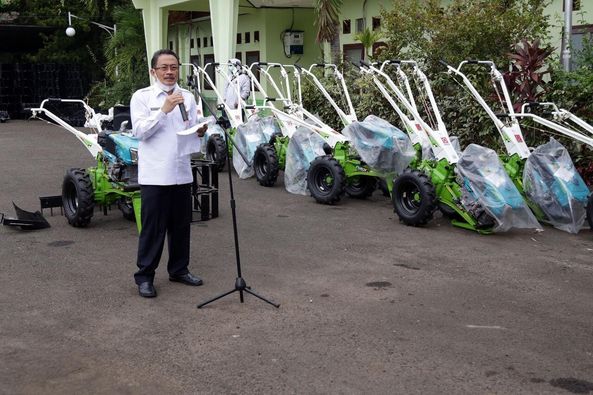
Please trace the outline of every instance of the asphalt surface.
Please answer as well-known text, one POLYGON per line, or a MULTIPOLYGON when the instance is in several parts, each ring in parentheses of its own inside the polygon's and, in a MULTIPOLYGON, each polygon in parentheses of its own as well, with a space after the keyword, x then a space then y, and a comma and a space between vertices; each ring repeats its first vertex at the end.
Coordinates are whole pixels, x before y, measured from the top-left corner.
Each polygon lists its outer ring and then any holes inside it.
MULTIPOLYGON (((281 184, 269 189, 258 186, 255 180, 234 179, 243 276, 254 291, 282 305, 277 309, 246 293, 244 304, 235 293, 198 310, 195 305, 235 286, 236 266, 226 171, 221 174, 220 218, 192 224, 191 271, 205 279, 202 287, 191 287, 167 281, 165 252, 155 280, 157 299, 139 298, 133 279, 137 241, 136 225, 124 219, 115 207, 106 217, 97 209, 90 226, 82 230, 69 226, 63 216, 45 210, 51 229, 27 232, 0 225, 0 394, 58 393, 97 394, 284 393, 538 393, 593 393, 593 232, 587 229, 575 236, 547 227, 543 233, 521 231, 485 236, 453 227, 440 216, 425 228, 405 227, 395 218, 389 201, 378 193, 364 201, 348 199, 333 207, 318 205, 311 198, 288 194, 281 184)), ((65 130, 39 121, 11 121, 0 125, 0 211, 14 217, 12 201, 27 211, 39 210, 39 196, 59 195, 65 168, 92 166, 93 160, 81 144, 65 130)))

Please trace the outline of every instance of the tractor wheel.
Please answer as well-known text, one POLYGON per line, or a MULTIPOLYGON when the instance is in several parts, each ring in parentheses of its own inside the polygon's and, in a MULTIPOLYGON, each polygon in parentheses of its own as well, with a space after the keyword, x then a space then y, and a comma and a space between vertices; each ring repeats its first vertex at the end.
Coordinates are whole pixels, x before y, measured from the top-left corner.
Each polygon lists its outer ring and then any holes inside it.
POLYGON ((254 167, 256 179, 262 186, 269 187, 274 185, 278 177, 279 167, 276 152, 272 145, 264 143, 259 145, 256 150, 254 156, 254 167))
POLYGON ((135 223, 136 219, 133 204, 131 199, 127 198, 122 198, 117 201, 117 205, 120 210, 122 213, 124 218, 135 223))
POLYGON ((593 230, 593 194, 592 194, 589 199, 589 201, 587 207, 587 217, 590 228, 593 230))
POLYGON ((462 218, 454 209, 447 205, 443 203, 438 203, 438 209, 442 212, 443 216, 451 220, 461 220, 462 218))
POLYGON ((207 144, 206 154, 208 159, 215 162, 218 171, 223 171, 227 158, 228 153, 226 144, 223 138, 218 134, 212 134, 209 138, 207 144))
POLYGON ((328 155, 318 157, 312 161, 307 174, 307 183, 309 191, 318 203, 327 204, 334 204, 338 202, 345 193, 345 173, 342 167, 334 157, 328 155))
POLYGON ((392 199, 395 211, 398 215, 401 221, 408 225, 415 226, 424 225, 433 218, 433 214, 437 207, 436 193, 433 185, 428 176, 423 171, 408 168, 398 177, 395 180, 393 188, 392 199))
POLYGON ((390 198, 391 196, 391 194, 388 188, 387 183, 384 178, 380 178, 377 183, 377 186, 380 191, 381 191, 383 196, 386 197, 390 198))
POLYGON ((62 199, 64 210, 64 214, 71 225, 75 227, 84 227, 89 224, 93 215, 94 205, 94 192, 90 178, 85 169, 73 168, 67 171, 64 177, 62 187, 62 199))
POLYGON ((375 177, 365 176, 357 176, 352 178, 350 184, 347 183, 345 190, 348 195, 353 198, 360 199, 365 199, 373 194, 377 187, 377 180, 375 177))

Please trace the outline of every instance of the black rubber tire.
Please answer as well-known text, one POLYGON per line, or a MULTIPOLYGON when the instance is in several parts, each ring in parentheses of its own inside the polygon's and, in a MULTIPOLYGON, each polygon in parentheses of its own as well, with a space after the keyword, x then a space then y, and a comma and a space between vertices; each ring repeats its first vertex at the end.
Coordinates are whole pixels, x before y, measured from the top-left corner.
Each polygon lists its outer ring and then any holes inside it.
POLYGON ((407 168, 400 176, 395 179, 392 195, 392 200, 395 211, 401 221, 407 225, 414 226, 426 225, 433 217, 433 214, 437 207, 437 202, 435 188, 428 176, 423 171, 407 168))
POLYGON ((89 176, 85 169, 73 168, 67 171, 64 177, 62 187, 62 199, 65 217, 67 218, 69 224, 75 227, 86 227, 90 222, 93 215, 94 207, 94 193, 91 181, 89 176))
POLYGON ((373 193, 377 188, 377 180, 375 177, 367 176, 356 176, 346 184, 345 189, 347 195, 353 198, 360 199, 365 199, 373 194, 373 193))
POLYGON ((307 183, 309 191, 318 203, 332 205, 340 201, 345 192, 345 173, 342 167, 336 159, 329 155, 320 156, 313 160, 307 173, 307 183))
POLYGON ((212 134, 209 138, 207 144, 206 153, 207 159, 212 160, 216 164, 218 172, 224 169, 227 159, 228 152, 226 144, 224 140, 221 135, 217 134, 212 134))
POLYGON ((382 178, 380 178, 377 183, 377 186, 380 191, 381 191, 383 196, 386 197, 391 198, 391 195, 388 188, 386 180, 382 178))
POLYGON ((447 205, 439 202, 438 204, 438 208, 441 212, 445 218, 447 218, 451 220, 462 220, 462 217, 453 209, 447 205))
POLYGON ((131 199, 126 198, 122 198, 117 201, 117 205, 120 210, 122 213, 124 218, 130 221, 135 222, 136 220, 134 208, 131 199))
POLYGON ((587 217, 590 228, 591 229, 593 230, 593 193, 589 198, 589 199, 587 207, 587 217))
POLYGON ((277 179, 279 170, 279 166, 275 149, 271 144, 264 143, 258 146, 254 154, 254 169, 256 178, 260 185, 267 187, 272 187, 275 183, 277 179))

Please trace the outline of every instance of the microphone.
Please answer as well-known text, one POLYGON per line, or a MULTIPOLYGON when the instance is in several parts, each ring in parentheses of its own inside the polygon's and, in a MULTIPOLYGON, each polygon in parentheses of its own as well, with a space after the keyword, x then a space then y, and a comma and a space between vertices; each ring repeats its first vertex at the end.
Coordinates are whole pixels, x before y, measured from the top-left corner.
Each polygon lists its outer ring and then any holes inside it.
POLYGON ((184 103, 179 103, 179 106, 178 104, 181 114, 182 118, 184 122, 188 121, 188 116, 185 107, 184 103))

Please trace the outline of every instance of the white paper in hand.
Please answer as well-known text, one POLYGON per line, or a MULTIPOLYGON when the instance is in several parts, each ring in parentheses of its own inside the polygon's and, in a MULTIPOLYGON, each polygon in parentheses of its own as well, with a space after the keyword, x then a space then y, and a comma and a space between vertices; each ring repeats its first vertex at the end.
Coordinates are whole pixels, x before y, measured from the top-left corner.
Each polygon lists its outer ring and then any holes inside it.
POLYGON ((193 134, 197 134, 197 130, 207 124, 208 123, 207 121, 198 124, 192 127, 182 131, 177 132, 177 135, 182 136, 187 136, 193 134))
POLYGON ((207 122, 203 122, 183 131, 177 132, 178 155, 180 156, 191 155, 189 154, 200 152, 203 138, 200 138, 197 133, 197 130, 207 124, 207 122))

